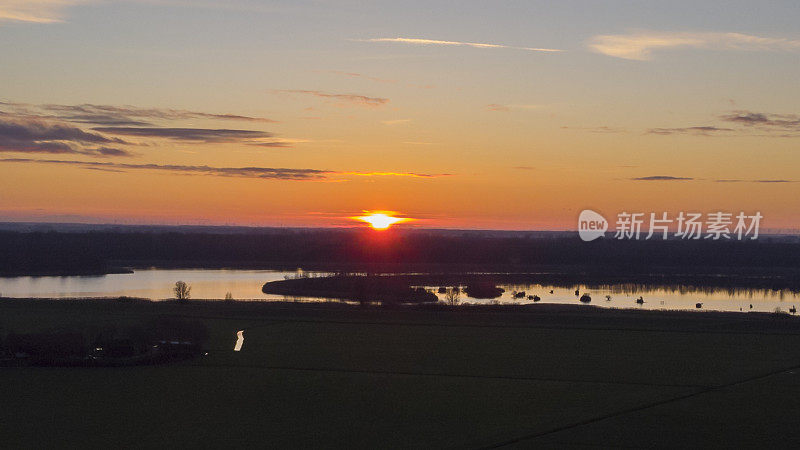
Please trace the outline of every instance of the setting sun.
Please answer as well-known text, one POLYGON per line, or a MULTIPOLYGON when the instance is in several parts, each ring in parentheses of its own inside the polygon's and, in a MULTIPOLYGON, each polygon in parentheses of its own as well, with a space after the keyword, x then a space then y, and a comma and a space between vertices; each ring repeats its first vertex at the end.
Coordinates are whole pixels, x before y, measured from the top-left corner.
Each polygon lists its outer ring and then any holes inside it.
POLYGON ((396 217, 393 216, 394 212, 387 211, 375 212, 369 212, 365 211, 366 215, 353 217, 353 219, 368 223, 373 229, 380 230, 384 230, 395 224, 412 220, 408 218, 396 217))

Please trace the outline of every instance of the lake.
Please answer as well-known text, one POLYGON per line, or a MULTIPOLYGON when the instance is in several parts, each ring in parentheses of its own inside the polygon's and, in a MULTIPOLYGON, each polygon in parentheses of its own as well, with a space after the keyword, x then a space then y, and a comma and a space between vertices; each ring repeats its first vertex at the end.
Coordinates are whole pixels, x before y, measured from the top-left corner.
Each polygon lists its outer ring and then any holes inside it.
POLYGON ((261 290, 263 284, 269 281, 283 280, 287 276, 298 276, 297 270, 292 272, 264 270, 188 269, 165 270, 161 269, 145 269, 126 274, 113 274, 98 276, 57 276, 0 278, 0 294, 7 297, 56 298, 87 297, 113 297, 126 296, 161 300, 174 298, 172 290, 176 281, 183 281, 191 285, 191 299, 223 299, 229 291, 236 300, 287 300, 284 296, 263 294, 261 290))
MULTIPOLYGON (((145 269, 126 274, 112 274, 100 276, 14 277, 0 278, 0 295, 8 297, 39 298, 110 297, 128 296, 160 300, 173 298, 172 289, 176 281, 184 281, 192 287, 191 299, 223 299, 228 292, 237 300, 284 301, 330 301, 326 299, 289 297, 262 293, 261 289, 264 283, 297 276, 299 271, 200 269, 145 269)), ((675 310, 696 309, 696 303, 703 303, 702 310, 774 312, 777 307, 786 312, 793 306, 800 306, 800 294, 785 290, 741 289, 711 289, 686 285, 666 286, 650 286, 631 284, 588 286, 580 285, 556 287, 544 284, 521 284, 517 285, 499 285, 507 291, 495 300, 475 300, 461 293, 460 302, 477 304, 500 303, 533 303, 527 296, 538 295, 541 299, 540 303, 559 304, 580 304, 574 291, 578 288, 581 294, 588 293, 592 299, 590 305, 602 307, 675 310), (513 293, 525 291, 525 298, 515 298, 513 293), (641 295, 646 303, 639 305, 635 301, 641 295)), ((439 298, 443 300, 445 295, 439 293, 439 298)))
MULTIPOLYGON (((634 284, 594 285, 553 286, 544 284, 500 284, 506 290, 499 298, 488 300, 484 299, 478 300, 470 298, 461 292, 459 303, 486 304, 494 303, 507 304, 524 304, 535 303, 527 296, 539 295, 541 304, 580 304, 579 297, 585 293, 590 295, 591 299, 590 305, 601 307, 619 308, 674 310, 696 310, 696 303, 702 303, 701 310, 740 312, 774 312, 777 308, 786 313, 793 306, 800 307, 800 293, 783 290, 745 289, 713 289, 705 287, 682 285, 658 286, 634 284), (515 298, 514 292, 525 292, 525 298, 515 298), (644 304, 637 304, 636 301, 641 295, 644 304), (579 295, 574 295, 577 288, 579 295)), ((445 294, 436 294, 442 302, 445 298, 445 294)))

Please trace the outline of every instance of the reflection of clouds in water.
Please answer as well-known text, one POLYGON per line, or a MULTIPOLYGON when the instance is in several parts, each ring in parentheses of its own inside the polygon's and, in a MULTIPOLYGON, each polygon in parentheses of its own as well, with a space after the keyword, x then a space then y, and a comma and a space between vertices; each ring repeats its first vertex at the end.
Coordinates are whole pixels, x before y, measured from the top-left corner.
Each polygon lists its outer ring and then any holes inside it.
POLYGON ((233 351, 237 351, 235 352, 241 351, 241 350, 244 340, 243 331, 245 330, 239 330, 241 331, 237 331, 237 340, 234 347, 233 351))

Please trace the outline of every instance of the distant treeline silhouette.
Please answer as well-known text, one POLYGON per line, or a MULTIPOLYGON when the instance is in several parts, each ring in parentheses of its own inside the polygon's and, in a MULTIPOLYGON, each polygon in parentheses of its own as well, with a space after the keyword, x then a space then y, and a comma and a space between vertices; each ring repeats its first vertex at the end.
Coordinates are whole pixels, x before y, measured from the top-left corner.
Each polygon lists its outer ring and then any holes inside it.
POLYGON ((591 272, 620 271, 639 273, 659 272, 712 273, 716 271, 772 274, 785 272, 793 275, 800 267, 800 244, 767 239, 751 242, 701 240, 697 241, 623 241, 604 239, 586 243, 574 237, 509 236, 504 234, 390 230, 386 232, 356 229, 271 229, 237 234, 205 232, 0 232, 0 274, 81 274, 104 273, 123 267, 177 267, 302 268, 334 271, 353 270, 375 271, 396 270, 464 270, 487 271, 532 270, 556 267, 569 267, 591 272))
POLYGON ((288 279, 265 284, 262 289, 263 293, 307 297, 334 298, 338 299, 356 301, 363 303, 377 302, 384 304, 437 302, 437 296, 421 287, 411 287, 404 277, 384 276, 356 276, 338 275, 329 277, 312 277, 288 279))
MULTIPOLYGON (((505 290, 513 290, 517 299, 526 297, 525 290, 537 291, 536 284, 575 290, 577 296, 585 289, 602 289, 618 293, 637 294, 642 291, 659 290, 689 294, 705 294, 726 293, 731 296, 746 295, 768 298, 773 297, 781 298, 788 293, 800 294, 800 277, 778 274, 774 276, 733 274, 698 275, 673 273, 669 274, 643 273, 635 274, 613 273, 589 273, 562 266, 563 271, 556 273, 451 273, 370 275, 360 273, 339 273, 334 276, 298 278, 266 282, 262 289, 263 293, 302 297, 314 297, 356 300, 366 299, 386 304, 399 302, 416 303, 435 301, 436 297, 431 294, 427 299, 419 289, 425 286, 431 292, 447 293, 448 289, 457 289, 469 298, 492 299, 500 297, 505 290)), ((540 286, 538 292, 544 292, 544 286, 540 286)))

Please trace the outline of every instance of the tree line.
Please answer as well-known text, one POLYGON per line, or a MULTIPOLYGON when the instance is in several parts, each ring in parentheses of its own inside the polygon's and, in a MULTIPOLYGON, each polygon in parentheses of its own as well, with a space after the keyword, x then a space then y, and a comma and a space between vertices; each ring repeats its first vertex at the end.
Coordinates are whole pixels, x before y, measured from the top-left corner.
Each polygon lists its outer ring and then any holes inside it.
POLYGON ((544 237, 495 235, 491 233, 417 232, 392 231, 386 232, 353 229, 273 230, 266 232, 220 234, 208 232, 0 232, 0 274, 103 273, 124 266, 203 267, 284 267, 325 268, 336 271, 338 267, 367 269, 384 265, 430 265, 488 270, 504 270, 545 266, 583 267, 587 270, 607 269, 645 271, 668 267, 676 270, 758 268, 769 271, 791 270, 800 267, 800 243, 765 240, 752 242, 724 241, 623 241, 604 239, 586 243, 574 236, 544 237))

